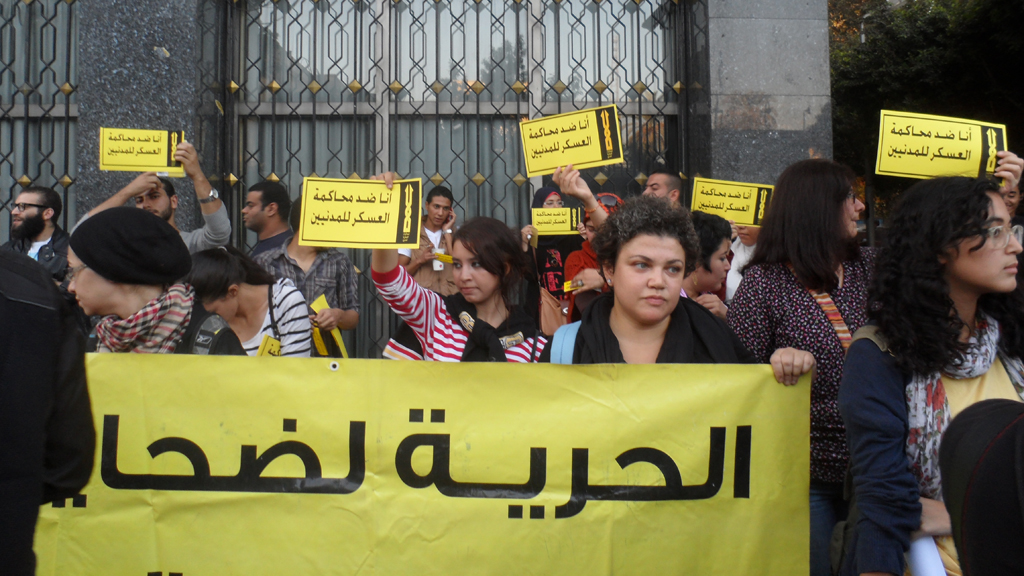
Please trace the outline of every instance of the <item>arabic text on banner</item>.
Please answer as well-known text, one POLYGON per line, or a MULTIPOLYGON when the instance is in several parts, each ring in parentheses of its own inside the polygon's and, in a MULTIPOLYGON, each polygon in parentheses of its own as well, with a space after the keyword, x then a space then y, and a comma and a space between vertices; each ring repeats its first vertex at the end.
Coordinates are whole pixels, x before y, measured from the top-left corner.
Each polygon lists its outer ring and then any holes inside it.
POLYGON ((395 181, 391 190, 381 181, 332 179, 306 177, 303 182, 299 244, 307 246, 368 248, 415 248, 419 246, 421 219, 421 181, 417 179, 395 181))
POLYGON ((809 378, 790 388, 776 383, 768 366, 690 365, 529 365, 102 354, 88 356, 87 367, 98 438, 96 468, 79 506, 42 507, 36 538, 39 575, 90 574, 316 574, 445 575, 457 573, 630 575, 669 574, 806 574, 808 568, 809 378))
POLYGON ((160 172, 172 177, 184 177, 184 170, 180 163, 174 160, 174 155, 177 145, 184 141, 184 131, 178 131, 107 128, 100 128, 100 148, 99 169, 108 171, 160 172))
POLYGON ((538 235, 568 235, 579 234, 577 226, 583 219, 585 211, 581 208, 533 208, 532 213, 532 224, 536 230, 538 235))
POLYGON ((700 178, 694 178, 691 211, 699 211, 720 216, 739 225, 760 226, 766 208, 770 201, 774 187, 769 185, 725 181, 700 178))
POLYGON ((620 139, 620 130, 617 106, 611 105, 520 122, 520 129, 528 176, 531 177, 553 173, 557 168, 571 164, 577 169, 581 169, 624 162, 620 139))
POLYGON ((876 174, 924 179, 945 176, 958 176, 979 177, 994 173, 998 159, 995 153, 1006 150, 1005 126, 971 120, 929 115, 881 110, 879 141, 876 163, 876 174))

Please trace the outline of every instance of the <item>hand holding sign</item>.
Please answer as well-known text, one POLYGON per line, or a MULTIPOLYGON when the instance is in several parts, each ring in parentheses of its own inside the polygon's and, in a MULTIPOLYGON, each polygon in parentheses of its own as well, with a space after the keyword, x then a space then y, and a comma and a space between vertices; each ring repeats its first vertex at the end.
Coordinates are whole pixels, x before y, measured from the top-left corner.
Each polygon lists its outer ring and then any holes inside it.
POLYGON ((520 122, 520 130, 526 162, 527 173, 530 177, 552 173, 557 167, 574 164, 582 168, 587 168, 623 162, 617 106, 612 105, 520 122))
POLYGON ((1002 185, 999 193, 1005 194, 1016 188, 1019 184, 1024 168, 1024 160, 1013 153, 1008 151, 1001 151, 997 153, 998 160, 996 169, 994 176, 1002 179, 1002 185))
POLYGON ((996 172, 1000 152, 1006 150, 1006 131, 1004 125, 957 118, 882 110, 880 116, 879 142, 875 170, 877 174, 925 179, 934 177, 953 176, 981 177, 996 172))
POLYGON ((395 181, 389 173, 380 180, 346 180, 315 178, 304 178, 301 223, 297 232, 300 244, 307 246, 376 248, 418 247, 421 223, 420 197, 422 184, 419 179, 395 181))

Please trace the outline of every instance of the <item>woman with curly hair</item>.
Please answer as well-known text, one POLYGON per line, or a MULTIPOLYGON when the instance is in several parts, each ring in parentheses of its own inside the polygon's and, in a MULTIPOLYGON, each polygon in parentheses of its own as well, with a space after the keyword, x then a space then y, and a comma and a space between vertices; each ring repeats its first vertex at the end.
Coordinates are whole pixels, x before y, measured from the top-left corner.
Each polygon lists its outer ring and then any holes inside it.
MULTIPOLYGON (((680 298, 684 275, 693 271, 699 262, 699 243, 688 212, 670 205, 667 200, 642 195, 628 201, 600 227, 592 242, 602 274, 612 292, 600 296, 585 310, 581 321, 560 328, 553 341, 550 361, 558 363, 586 364, 607 363, 753 363, 757 361, 724 322, 695 300, 680 298)), ((781 380, 781 365, 773 358, 773 367, 781 380)))
MULTIPOLYGON (((1023 228, 1015 226, 994 182, 958 177, 922 181, 905 192, 895 212, 886 241, 878 255, 877 269, 870 291, 869 307, 872 324, 860 332, 848 352, 838 403, 846 427, 857 507, 860 513, 842 570, 843 574, 904 574, 904 553, 915 535, 933 535, 949 574, 961 574, 950 533, 950 518, 942 503, 939 452, 941 438, 951 419, 971 404, 993 397, 1021 401, 1024 393, 1024 293, 1016 280, 1023 228)), ((1019 164, 1007 179, 1011 185, 1021 176, 1019 164)))

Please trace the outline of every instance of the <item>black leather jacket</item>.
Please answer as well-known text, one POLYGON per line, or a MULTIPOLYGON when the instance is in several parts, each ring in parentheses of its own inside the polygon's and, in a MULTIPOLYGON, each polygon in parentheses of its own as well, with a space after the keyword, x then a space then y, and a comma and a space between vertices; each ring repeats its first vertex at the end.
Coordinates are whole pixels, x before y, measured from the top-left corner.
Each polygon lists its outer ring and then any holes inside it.
MULTIPOLYGON (((54 231, 49 242, 40 249, 37 260, 51 275, 58 283, 63 282, 68 264, 67 258, 70 236, 58 226, 54 231)), ((27 255, 32 245, 30 238, 12 240, 2 246, 1 248, 27 255)))

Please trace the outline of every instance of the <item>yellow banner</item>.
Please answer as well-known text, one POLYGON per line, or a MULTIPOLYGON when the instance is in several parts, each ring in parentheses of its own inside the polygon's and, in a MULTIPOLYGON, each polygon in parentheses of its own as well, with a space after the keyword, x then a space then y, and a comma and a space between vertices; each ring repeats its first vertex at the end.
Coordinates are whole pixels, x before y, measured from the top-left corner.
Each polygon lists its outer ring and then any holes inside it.
POLYGON ((303 180, 303 196, 299 234, 299 244, 307 246, 369 248, 418 248, 421 222, 421 181, 417 179, 395 181, 391 190, 381 181, 312 178, 308 177, 303 180))
POLYGON ((567 366, 274 358, 229 358, 103 354, 88 356, 87 368, 99 443, 93 478, 80 496, 60 507, 43 506, 35 538, 39 575, 92 574, 136 576, 148 574, 317 574, 446 575, 463 573, 627 575, 670 574, 806 574, 808 569, 809 379, 792 388, 776 384, 768 366, 654 365, 567 366))
POLYGON ((694 178, 691 211, 699 211, 720 216, 739 225, 759 226, 764 216, 764 212, 770 201, 774 187, 769 185, 724 181, 701 178, 694 178))
POLYGON ((577 169, 581 169, 624 162, 620 139, 620 131, 617 107, 612 105, 520 122, 520 129, 528 177, 553 173, 557 168, 571 164, 577 169))
POLYGON ((924 179, 945 176, 958 176, 979 177, 994 173, 997 161, 996 152, 1006 150, 1005 126, 971 120, 929 115, 881 110, 879 141, 876 163, 876 174, 924 179))
POLYGON ((583 221, 584 215, 582 208, 533 208, 532 213, 532 224, 538 235, 566 235, 579 234, 577 227, 579 223, 583 221))
POLYGON ((130 129, 100 128, 100 147, 99 169, 106 171, 158 172, 173 177, 184 177, 184 170, 180 163, 174 160, 174 153, 178 144, 184 141, 184 131, 177 131, 130 129))

